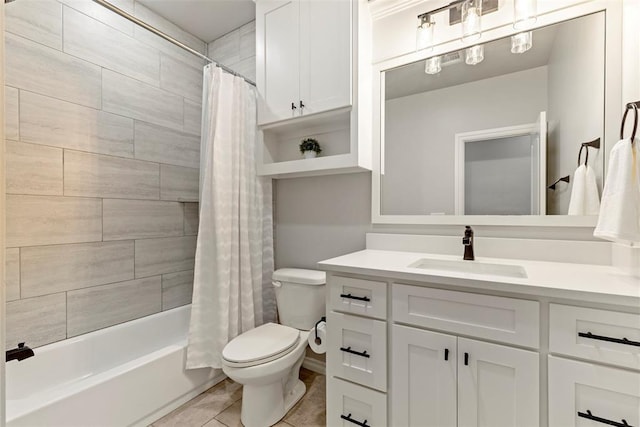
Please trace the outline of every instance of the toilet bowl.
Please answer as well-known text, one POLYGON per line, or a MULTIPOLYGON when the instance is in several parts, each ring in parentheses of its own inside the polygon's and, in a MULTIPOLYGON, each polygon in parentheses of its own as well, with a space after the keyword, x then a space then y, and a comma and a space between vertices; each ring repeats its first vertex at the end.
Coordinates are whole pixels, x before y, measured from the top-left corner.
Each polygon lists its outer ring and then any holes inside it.
POLYGON ((230 341, 223 350, 222 355, 223 370, 228 377, 243 385, 241 420, 245 427, 264 427, 273 425, 283 418, 286 414, 304 394, 306 390, 304 383, 299 379, 299 373, 305 354, 309 332, 320 318, 325 315, 325 273, 320 271, 296 269, 281 269, 274 272, 273 277, 279 316, 281 324, 267 323, 244 333, 230 341))

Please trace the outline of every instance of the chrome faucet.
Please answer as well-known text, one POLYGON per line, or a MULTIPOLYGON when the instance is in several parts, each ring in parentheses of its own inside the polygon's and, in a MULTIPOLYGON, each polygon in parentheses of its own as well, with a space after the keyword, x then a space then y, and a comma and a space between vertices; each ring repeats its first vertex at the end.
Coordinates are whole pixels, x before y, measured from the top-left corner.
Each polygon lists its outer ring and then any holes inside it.
POLYGON ((469 226, 465 226, 465 230, 464 235, 462 242, 464 246, 464 253, 463 260, 475 260, 473 247, 474 233, 473 229, 469 226))
POLYGON ((34 356, 34 351, 30 348, 23 343, 19 343, 17 348, 6 351, 6 363, 12 360, 16 360, 21 361, 30 357, 34 356))

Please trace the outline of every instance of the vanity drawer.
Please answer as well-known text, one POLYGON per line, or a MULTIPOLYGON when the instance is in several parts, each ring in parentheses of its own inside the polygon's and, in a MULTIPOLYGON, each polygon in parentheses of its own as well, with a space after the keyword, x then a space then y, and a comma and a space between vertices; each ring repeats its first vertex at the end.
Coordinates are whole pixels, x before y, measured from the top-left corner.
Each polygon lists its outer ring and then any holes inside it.
POLYGON ((567 427, 571 426, 592 427, 610 425, 623 425, 623 418, 629 426, 640 426, 640 374, 624 370, 564 359, 560 357, 549 356, 548 360, 549 392, 548 390, 549 422, 549 427, 567 427), (619 424, 610 424, 606 421, 612 421, 619 424))
POLYGON ((539 302, 462 292, 398 284, 393 284, 393 321, 434 329, 533 348, 539 348, 539 302))
POLYGON ((327 403, 326 426, 354 427, 366 423, 367 426, 376 427, 387 426, 387 409, 386 394, 353 384, 347 382, 336 378, 327 377, 327 403))
POLYGON ((549 350, 553 353, 558 353, 634 369, 640 369, 640 315, 588 308, 554 304, 550 304, 550 337, 549 350))
POLYGON ((387 313, 387 284, 383 282, 337 276, 330 277, 330 298, 329 296, 330 309, 381 319, 386 319, 387 313))
POLYGON ((386 322, 333 312, 328 313, 327 326, 327 376, 332 375, 386 392, 387 382, 386 368, 387 362, 387 356, 386 322))

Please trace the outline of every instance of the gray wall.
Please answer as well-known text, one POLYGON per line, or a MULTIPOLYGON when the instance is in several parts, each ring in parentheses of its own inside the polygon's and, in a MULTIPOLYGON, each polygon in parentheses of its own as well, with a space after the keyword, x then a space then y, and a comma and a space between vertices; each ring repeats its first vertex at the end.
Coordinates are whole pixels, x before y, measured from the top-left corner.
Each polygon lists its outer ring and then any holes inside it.
MULTIPOLYGON (((550 184, 563 176, 572 175, 577 166, 577 157, 581 142, 589 141, 603 136, 604 122, 604 13, 599 13, 563 23, 559 26, 549 61, 549 80, 548 141, 548 171, 547 180, 550 184)), ((555 191, 548 193, 548 214, 567 214, 571 191, 571 185, 560 183, 555 191)), ((600 190, 602 190, 603 150, 590 149, 589 165, 595 168, 600 190)), ((614 141, 605 141, 610 145, 614 141)))
POLYGON ((547 71, 545 66, 528 70, 394 99, 386 101, 385 114, 385 174, 382 178, 382 214, 395 215, 426 215, 434 213, 454 214, 455 186, 455 134, 465 132, 525 124, 535 123, 540 112, 547 110, 547 71))
MULTIPOLYGON (((202 61, 88 0, 22 0, 6 5, 6 69, 7 309, 7 346, 12 347, 20 341, 39 346, 189 303, 191 298, 198 211, 197 203, 202 79, 202 61)), ((118 0, 113 3, 204 53, 206 44, 132 0, 118 0)))

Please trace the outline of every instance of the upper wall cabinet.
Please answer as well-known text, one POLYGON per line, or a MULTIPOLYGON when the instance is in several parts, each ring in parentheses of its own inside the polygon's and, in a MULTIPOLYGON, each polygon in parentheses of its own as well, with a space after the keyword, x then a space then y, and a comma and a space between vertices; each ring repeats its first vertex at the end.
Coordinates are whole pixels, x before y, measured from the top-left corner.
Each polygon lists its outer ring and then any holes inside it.
POLYGON ((259 135, 257 171, 259 175, 280 178, 355 172, 370 170, 372 157, 371 136, 371 24, 368 0, 256 0, 257 84, 259 95, 258 123, 262 131, 259 135), (317 139, 322 151, 318 157, 304 159, 298 147, 305 138, 317 139))
POLYGON ((257 55, 257 80, 262 99, 259 110, 258 123, 262 125, 306 115, 350 106, 352 102, 351 78, 352 22, 352 3, 347 0, 334 1, 300 0, 266 0, 257 2, 256 10, 258 38, 257 55))

